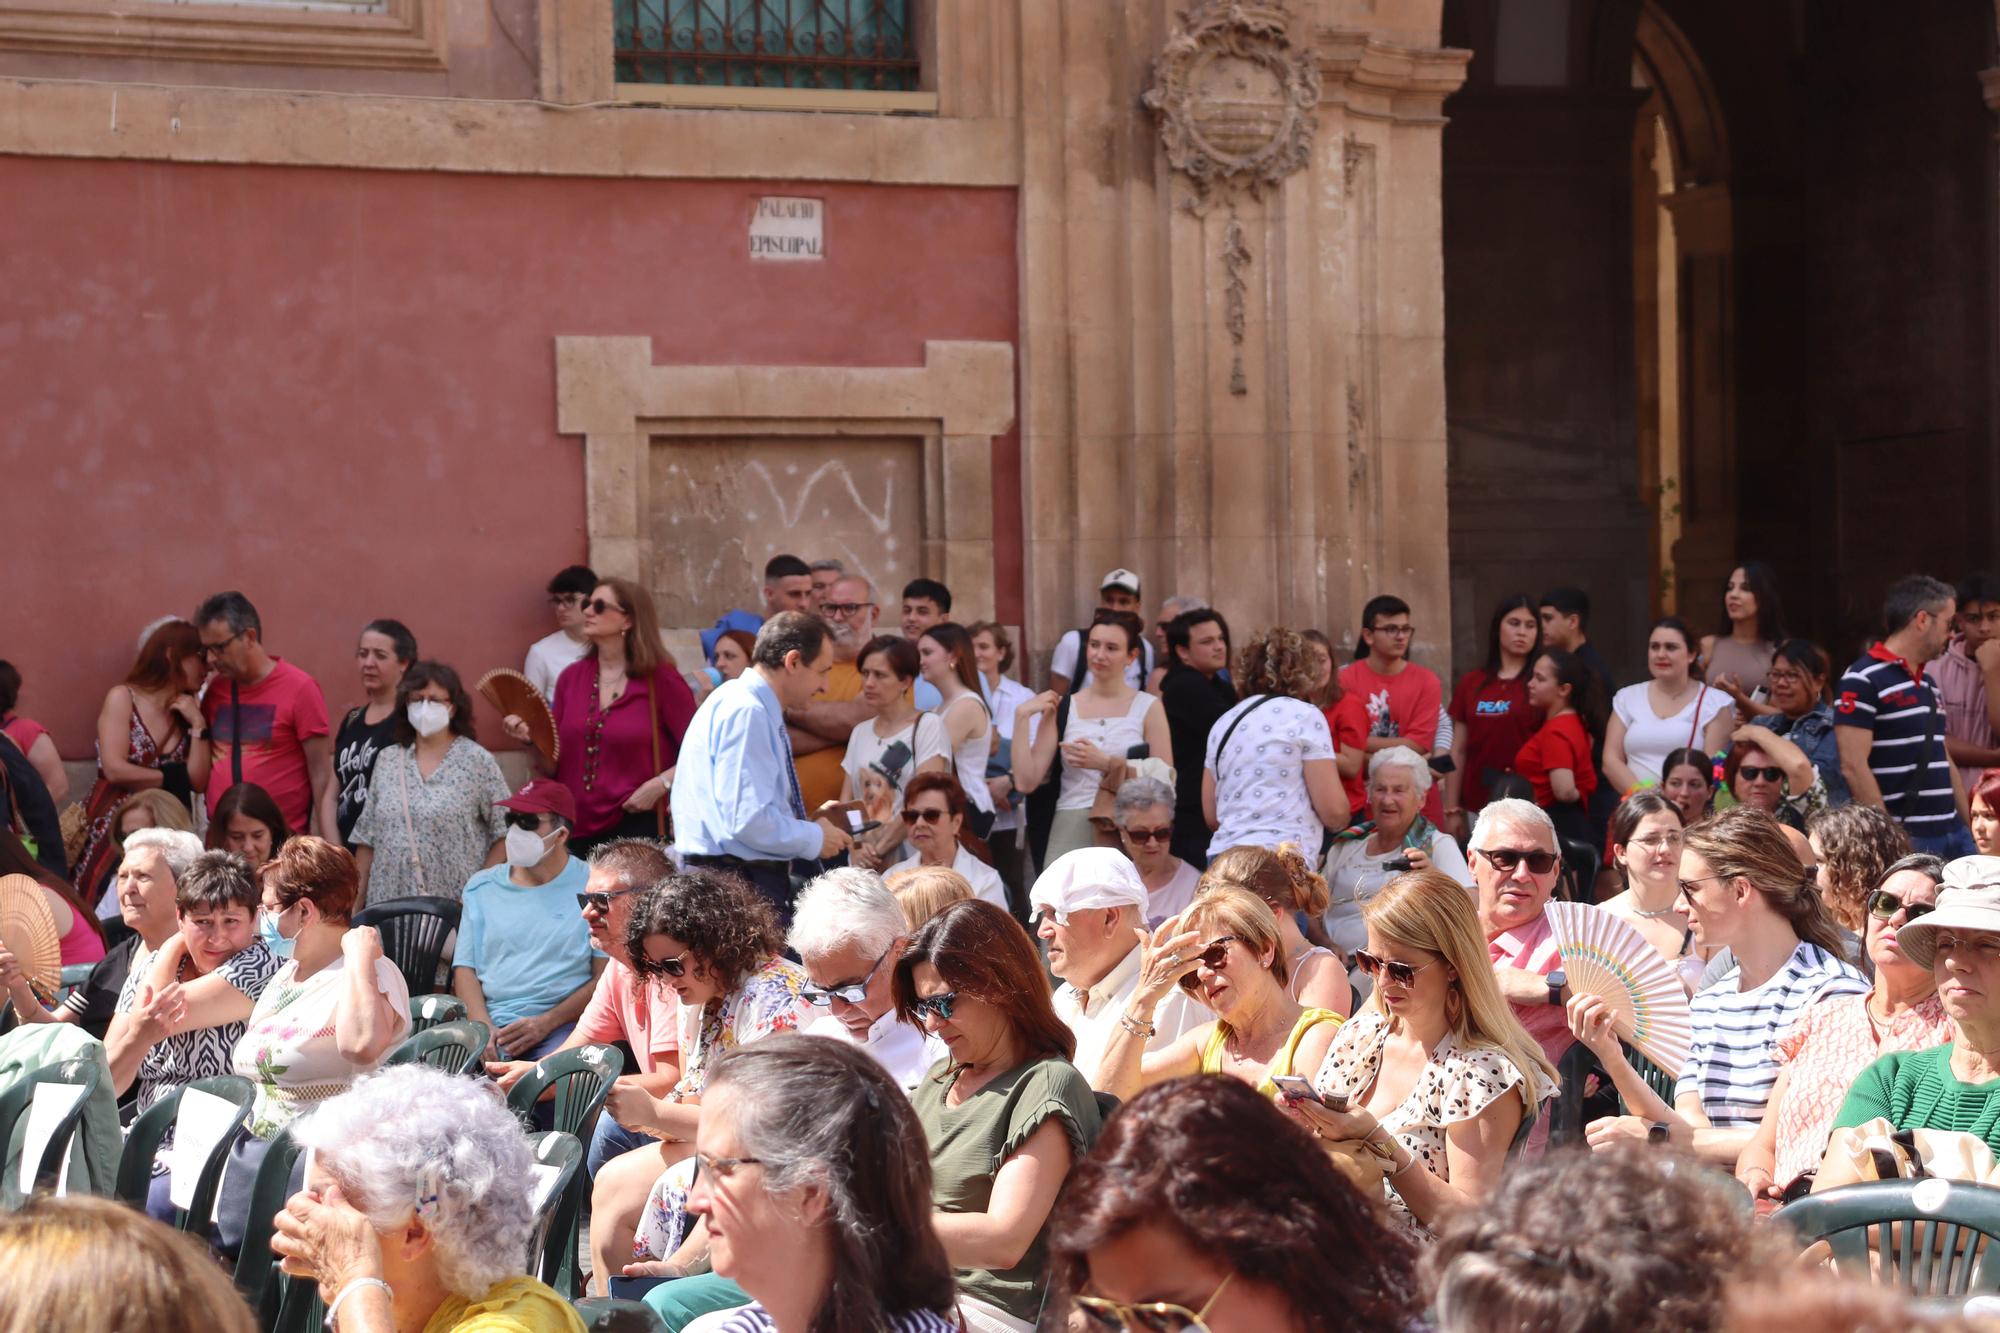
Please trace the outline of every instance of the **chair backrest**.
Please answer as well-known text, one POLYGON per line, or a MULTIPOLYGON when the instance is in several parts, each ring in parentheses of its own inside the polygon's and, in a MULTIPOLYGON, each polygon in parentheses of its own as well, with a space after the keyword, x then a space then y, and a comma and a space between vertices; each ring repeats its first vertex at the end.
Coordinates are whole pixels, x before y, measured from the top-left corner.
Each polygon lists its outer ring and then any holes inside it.
POLYGON ((403 975, 412 996, 437 993, 440 989, 438 971, 447 941, 458 926, 462 908, 460 903, 449 899, 420 897, 396 900, 355 913, 353 925, 374 927, 381 935, 385 954, 403 975))
POLYGON ((32 1070, 0 1096, 0 1169, 4 1169, 4 1179, 0 1179, 0 1203, 15 1206, 26 1194, 60 1186, 64 1159, 74 1143, 81 1149, 78 1131, 87 1107, 100 1082, 100 1065, 94 1060, 73 1058, 32 1070), (28 1167, 30 1184, 25 1190, 20 1187, 20 1160, 31 1153, 27 1138, 34 1121, 33 1108, 38 1088, 60 1086, 81 1090, 71 1105, 47 1123, 48 1137, 28 1167))
POLYGON ((567 1297, 572 1294, 581 1193, 577 1188, 585 1157, 582 1142, 572 1134, 556 1131, 536 1136, 533 1149, 540 1177, 552 1171, 553 1177, 536 1182, 544 1190, 536 1208, 536 1225, 529 1253, 530 1269, 536 1277, 567 1297))
POLYGON ((1921 1297, 1961 1297, 2000 1290, 2000 1187, 1932 1178, 1877 1181, 1846 1186, 1802 1198, 1774 1213, 1774 1220, 1791 1228, 1803 1244, 1825 1239, 1839 1269, 1853 1277, 1874 1273, 1876 1282, 1901 1286, 1921 1297))
POLYGON ((1677 1078, 1654 1063, 1635 1048, 1628 1044, 1622 1046, 1628 1062, 1653 1091, 1657 1095, 1670 1106, 1674 1104, 1677 1078))
POLYGON ((250 1205, 235 1271, 235 1283, 259 1318, 260 1326, 269 1327, 278 1313, 279 1277, 270 1245, 275 1217, 290 1196, 293 1171, 304 1149, 283 1129, 273 1139, 253 1182, 250 1205))
POLYGON ((94 967, 92 963, 67 964, 61 968, 57 998, 59 1002, 85 983, 94 967))
POLYGON ((175 1210, 175 1228, 205 1238, 210 1234, 215 1197, 235 1133, 247 1122, 254 1099, 254 1085, 241 1076, 227 1075, 201 1079, 176 1089, 139 1116, 128 1133, 118 1170, 113 1197, 143 1208, 151 1182, 154 1160, 167 1133, 178 1121, 185 1090, 192 1088, 232 1104, 236 1111, 229 1126, 213 1126, 220 1132, 197 1163, 181 1161, 182 1169, 193 1168, 198 1173, 189 1207, 175 1210))
POLYGON ((553 1129, 581 1137, 588 1130, 593 1117, 599 1112, 613 1082, 624 1070, 623 1056, 614 1046, 588 1045, 557 1052, 545 1057, 516 1083, 508 1098, 510 1108, 531 1132, 535 1129, 534 1109, 545 1093, 554 1090, 553 1129))
POLYGON ((1557 1066, 1561 1087, 1551 1105, 1548 1146, 1552 1149, 1581 1141, 1583 1135, 1583 1111, 1584 1087, 1589 1074, 1599 1067, 1588 1047, 1577 1041, 1564 1054, 1557 1066))
POLYGON ((413 1031, 422 1032, 443 1023, 462 1020, 468 1018, 468 1010, 462 1001, 453 996, 436 994, 413 997, 411 1005, 413 1031))
POLYGON ((410 1063, 420 1063, 454 1074, 463 1073, 486 1049, 490 1041, 490 1030, 486 1024, 471 1020, 460 1020, 441 1024, 415 1034, 389 1054, 383 1062, 385 1067, 410 1063))

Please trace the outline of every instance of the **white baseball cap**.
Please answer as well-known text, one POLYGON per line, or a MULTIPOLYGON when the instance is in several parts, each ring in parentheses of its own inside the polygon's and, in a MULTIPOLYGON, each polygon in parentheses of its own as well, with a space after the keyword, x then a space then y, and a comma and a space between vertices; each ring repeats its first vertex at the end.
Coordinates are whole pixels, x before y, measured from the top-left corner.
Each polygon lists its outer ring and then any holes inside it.
POLYGON ((1141 594, 1141 580, 1138 574, 1126 568, 1116 568, 1105 575, 1100 584, 1100 589, 1118 588, 1137 596, 1141 594))
POLYGON ((1133 907, 1143 911, 1149 903, 1148 893, 1133 863, 1119 850, 1103 847, 1086 847, 1068 852, 1052 863, 1035 882, 1030 894, 1031 911, 1045 909, 1063 915, 1082 910, 1133 907))

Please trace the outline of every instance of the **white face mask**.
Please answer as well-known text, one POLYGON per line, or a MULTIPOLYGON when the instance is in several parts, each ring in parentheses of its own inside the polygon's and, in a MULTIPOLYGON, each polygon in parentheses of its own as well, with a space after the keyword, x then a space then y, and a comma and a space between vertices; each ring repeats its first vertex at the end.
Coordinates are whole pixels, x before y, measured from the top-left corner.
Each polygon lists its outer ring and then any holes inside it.
POLYGON ((505 837, 504 848, 507 861, 510 866, 524 868, 538 864, 547 853, 547 837, 554 836, 553 832, 546 837, 530 829, 510 827, 505 837))
POLYGON ((409 722, 418 735, 426 737, 433 735, 447 727, 451 717, 449 705, 438 700, 420 699, 411 702, 407 707, 406 712, 409 722))

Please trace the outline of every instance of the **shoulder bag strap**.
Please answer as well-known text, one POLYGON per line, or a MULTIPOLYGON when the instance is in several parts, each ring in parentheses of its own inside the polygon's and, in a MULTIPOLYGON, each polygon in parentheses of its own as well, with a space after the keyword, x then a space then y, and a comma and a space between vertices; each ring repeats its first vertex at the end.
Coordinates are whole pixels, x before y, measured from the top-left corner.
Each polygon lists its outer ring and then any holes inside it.
POLYGON ((1234 719, 1225 731, 1216 751, 1216 766, 1218 775, 1224 754, 1237 728, 1251 714, 1278 696, 1266 694, 1261 696, 1234 719))
POLYGON ((1686 748, 1695 748, 1697 739, 1701 726, 1701 710, 1707 690, 1706 682, 1703 682, 1694 707, 1689 737, 1686 743, 1686 748))
POLYGON ((416 749, 412 746, 408 750, 407 763, 398 765, 402 814, 410 849, 410 856, 419 895, 425 894, 425 884, 418 841, 414 832, 408 785, 409 769, 416 764, 416 749))
MULTIPOLYGON (((647 682, 648 690, 649 731, 651 745, 651 756, 654 776, 659 775, 663 770, 659 733, 660 727, 657 696, 660 672, 663 668, 657 666, 647 682)), ((667 801, 664 794, 655 808, 657 835, 662 842, 666 839, 667 801)))
POLYGON ((241 785, 243 781, 242 736, 239 688, 233 678, 230 684, 231 736, 231 773, 233 785, 241 785))

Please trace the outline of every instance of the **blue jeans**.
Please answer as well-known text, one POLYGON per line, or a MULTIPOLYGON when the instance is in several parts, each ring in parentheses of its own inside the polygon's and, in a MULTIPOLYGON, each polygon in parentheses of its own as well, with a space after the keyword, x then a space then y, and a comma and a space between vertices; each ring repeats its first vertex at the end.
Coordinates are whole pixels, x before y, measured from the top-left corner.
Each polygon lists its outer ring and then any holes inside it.
POLYGON ((1959 857, 1975 855, 1978 850, 1965 823, 1955 821, 1946 832, 1934 834, 1919 834, 1904 828, 1913 851, 1937 856, 1948 862, 1959 857))
POLYGON ((608 1160, 646 1145, 660 1142, 656 1137, 629 1130, 618 1124, 607 1111, 599 1115, 586 1155, 586 1171, 592 1179, 608 1160))

